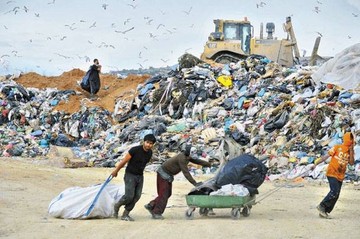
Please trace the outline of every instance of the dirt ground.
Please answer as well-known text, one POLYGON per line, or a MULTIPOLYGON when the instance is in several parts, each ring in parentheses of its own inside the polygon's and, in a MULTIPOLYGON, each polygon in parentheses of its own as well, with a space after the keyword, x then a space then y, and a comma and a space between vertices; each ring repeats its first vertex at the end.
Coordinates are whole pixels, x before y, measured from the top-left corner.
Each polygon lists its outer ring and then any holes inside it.
MULTIPOLYGON (((128 222, 113 218, 86 220, 71 220, 52 218, 47 212, 50 201, 66 188, 77 186, 85 187, 103 182, 111 172, 112 168, 80 168, 74 169, 58 167, 60 163, 55 160, 16 159, 0 158, 0 238, 7 238, 113 238, 262 238, 359 238, 360 192, 353 184, 345 184, 338 202, 332 214, 330 219, 323 219, 319 217, 315 207, 328 191, 328 185, 324 183, 299 180, 295 182, 279 183, 265 182, 259 189, 260 193, 257 197, 258 203, 253 206, 249 217, 242 217, 238 220, 231 219, 230 209, 215 209, 216 216, 200 216, 196 208, 193 220, 186 220, 185 213, 187 208, 185 196, 193 186, 186 181, 181 179, 174 181, 173 194, 169 201, 168 207, 164 213, 165 220, 153 220, 143 207, 156 193, 155 180, 156 176, 154 172, 145 172, 145 183, 142 197, 130 214, 135 218, 136 222, 128 222), (278 185, 282 186, 279 190, 275 191, 278 185)), ((114 184, 123 184, 123 169, 117 178, 110 182, 114 184)), ((204 175, 196 180, 206 180, 214 175, 204 175)))

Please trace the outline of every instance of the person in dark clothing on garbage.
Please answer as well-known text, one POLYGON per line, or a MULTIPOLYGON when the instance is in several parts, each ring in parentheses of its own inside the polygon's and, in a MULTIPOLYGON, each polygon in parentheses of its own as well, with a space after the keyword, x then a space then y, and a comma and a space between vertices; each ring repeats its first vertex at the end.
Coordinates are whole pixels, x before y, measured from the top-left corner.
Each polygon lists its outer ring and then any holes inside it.
POLYGON ((99 74, 101 70, 101 66, 99 63, 98 59, 94 59, 93 62, 94 64, 91 66, 90 67, 89 83, 90 87, 90 98, 91 100, 95 100, 97 98, 96 95, 98 92, 100 88, 101 84, 100 80, 100 76, 99 74))
POLYGON ((209 162, 192 157, 191 150, 191 145, 187 145, 184 153, 180 153, 164 162, 157 171, 157 190, 158 196, 153 200, 144 206, 150 213, 153 219, 164 219, 162 215, 166 207, 168 200, 172 193, 172 186, 173 176, 177 174, 181 171, 189 182, 195 186, 198 186, 202 184, 201 182, 196 182, 191 175, 188 168, 188 164, 189 162, 204 166, 205 167, 210 167, 211 165, 209 162))
POLYGON ((142 145, 136 146, 131 148, 122 160, 111 174, 113 177, 117 177, 118 172, 122 168, 127 164, 124 176, 125 188, 125 193, 120 199, 114 206, 114 217, 118 219, 118 211, 123 204, 125 209, 121 217, 121 220, 130 221, 134 221, 134 219, 128 215, 132 209, 133 209, 136 203, 140 198, 142 193, 144 177, 143 176, 144 169, 146 165, 152 157, 152 148, 156 141, 154 134, 149 134, 144 137, 144 141, 142 145))

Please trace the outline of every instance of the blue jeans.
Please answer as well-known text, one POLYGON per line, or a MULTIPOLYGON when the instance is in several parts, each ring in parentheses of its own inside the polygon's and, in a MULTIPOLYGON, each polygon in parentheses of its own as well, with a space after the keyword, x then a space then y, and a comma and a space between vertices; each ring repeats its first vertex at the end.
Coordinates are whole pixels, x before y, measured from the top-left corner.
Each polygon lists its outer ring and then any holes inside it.
POLYGON ((125 205, 125 210, 129 212, 133 209, 136 203, 140 198, 142 193, 143 185, 143 175, 136 175, 129 173, 125 173, 124 177, 125 187, 125 194, 121 197, 119 201, 120 205, 125 205))
POLYGON ((327 177, 329 182, 330 190, 330 191, 325 197, 320 204, 325 210, 325 212, 330 213, 333 209, 339 197, 342 185, 342 181, 338 181, 336 178, 332 177, 327 177))

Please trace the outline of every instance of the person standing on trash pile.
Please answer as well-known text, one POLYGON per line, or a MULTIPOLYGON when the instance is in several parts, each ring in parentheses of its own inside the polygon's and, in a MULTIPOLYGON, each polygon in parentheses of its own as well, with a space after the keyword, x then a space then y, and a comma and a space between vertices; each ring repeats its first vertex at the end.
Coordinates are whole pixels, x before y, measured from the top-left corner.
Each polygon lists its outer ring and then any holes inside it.
POLYGON ((97 94, 99 90, 101 85, 100 78, 101 66, 98 59, 94 59, 93 62, 94 63, 91 67, 90 65, 90 71, 91 71, 89 76, 90 94, 90 98, 91 100, 95 100, 97 98, 96 95, 97 94))
POLYGON ((124 176, 125 188, 125 193, 120 199, 114 206, 114 217, 118 219, 118 211, 123 204, 125 209, 121 217, 121 220, 130 221, 134 221, 134 219, 128 215, 132 209, 133 209, 136 203, 140 199, 142 192, 144 179, 143 174, 145 167, 152 157, 152 148, 156 141, 154 134, 149 134, 144 137, 143 144, 138 146, 132 147, 125 156, 115 169, 111 174, 113 177, 117 177, 118 172, 122 168, 127 164, 124 176))
POLYGON ((189 162, 207 167, 212 166, 209 162, 195 158, 192 153, 191 154, 192 149, 191 145, 187 145, 184 153, 180 153, 164 162, 157 170, 157 190, 158 196, 153 200, 144 206, 150 213, 153 219, 164 219, 162 215, 165 210, 168 200, 172 193, 172 182, 174 178, 174 175, 178 174, 181 171, 189 182, 195 186, 198 186, 202 184, 201 182, 196 182, 191 175, 188 168, 188 164, 189 162))
POLYGON ((325 161, 329 157, 331 156, 331 160, 328 166, 326 174, 329 182, 330 191, 321 202, 317 207, 317 209, 319 212, 319 216, 324 218, 328 218, 330 213, 333 209, 339 197, 346 170, 348 163, 353 166, 354 162, 354 135, 350 132, 346 132, 343 137, 343 143, 335 146, 329 150, 328 155, 325 155, 317 162, 311 167, 313 169, 319 164, 325 161))

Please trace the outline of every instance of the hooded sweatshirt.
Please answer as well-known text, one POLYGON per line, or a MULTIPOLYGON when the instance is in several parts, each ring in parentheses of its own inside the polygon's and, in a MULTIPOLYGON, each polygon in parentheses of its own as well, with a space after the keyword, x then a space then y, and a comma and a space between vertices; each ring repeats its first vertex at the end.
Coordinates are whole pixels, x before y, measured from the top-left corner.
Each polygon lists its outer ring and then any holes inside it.
POLYGON ((331 160, 328 166, 326 175, 330 177, 333 177, 340 181, 343 181, 345 177, 346 167, 347 169, 347 164, 349 163, 350 157, 349 151, 353 144, 353 142, 351 138, 351 134, 352 133, 348 132, 344 134, 343 139, 343 144, 339 145, 335 145, 334 147, 330 149, 328 153, 331 157, 331 160))

